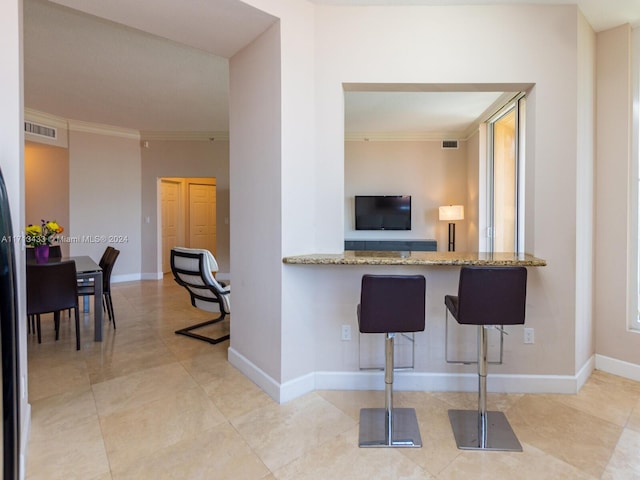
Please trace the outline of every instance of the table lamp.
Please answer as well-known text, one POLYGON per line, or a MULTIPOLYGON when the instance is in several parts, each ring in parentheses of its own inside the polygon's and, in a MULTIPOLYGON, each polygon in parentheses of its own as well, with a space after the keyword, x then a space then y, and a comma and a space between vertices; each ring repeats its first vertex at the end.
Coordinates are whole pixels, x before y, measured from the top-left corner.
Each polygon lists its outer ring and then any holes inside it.
POLYGON ((451 205, 447 206, 439 206, 439 221, 449 221, 448 228, 448 251, 455 251, 455 225, 454 221, 460 220, 464 219, 464 205, 451 205))

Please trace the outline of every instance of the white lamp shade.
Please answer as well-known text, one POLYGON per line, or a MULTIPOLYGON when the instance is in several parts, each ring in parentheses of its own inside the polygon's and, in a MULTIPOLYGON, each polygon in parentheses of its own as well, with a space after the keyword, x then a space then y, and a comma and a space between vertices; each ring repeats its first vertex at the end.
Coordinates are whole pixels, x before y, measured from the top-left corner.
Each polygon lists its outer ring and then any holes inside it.
POLYGON ((449 221, 464 220, 464 205, 450 205, 448 206, 439 206, 439 220, 444 221, 449 221))

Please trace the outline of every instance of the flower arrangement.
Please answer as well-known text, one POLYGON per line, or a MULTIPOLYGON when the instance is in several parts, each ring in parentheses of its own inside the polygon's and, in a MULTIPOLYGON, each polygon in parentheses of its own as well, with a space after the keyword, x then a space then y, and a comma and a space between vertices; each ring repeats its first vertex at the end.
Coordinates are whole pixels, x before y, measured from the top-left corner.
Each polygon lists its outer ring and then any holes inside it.
POLYGON ((25 242, 28 246, 51 245, 54 240, 56 235, 61 233, 65 230, 55 221, 49 221, 41 220, 41 226, 35 225, 30 225, 25 228, 25 242))

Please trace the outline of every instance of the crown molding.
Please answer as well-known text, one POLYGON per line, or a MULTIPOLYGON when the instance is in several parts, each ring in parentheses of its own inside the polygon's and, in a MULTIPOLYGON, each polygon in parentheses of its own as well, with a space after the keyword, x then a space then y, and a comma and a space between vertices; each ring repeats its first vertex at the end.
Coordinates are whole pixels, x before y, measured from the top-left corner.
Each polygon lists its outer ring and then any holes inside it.
POLYGON ((24 116, 25 120, 43 125, 60 129, 68 129, 68 121, 64 118, 60 117, 43 112, 28 108, 24 108, 24 116))
POLYGON ((108 136, 112 136, 137 140, 140 140, 140 132, 136 130, 122 128, 109 125, 100 124, 76 120, 68 120, 69 130, 77 132, 90 133, 108 136))
POLYGON ((420 141, 429 141, 454 140, 466 140, 460 132, 345 132, 345 141, 420 141))
POLYGON ((208 142, 219 141, 229 141, 229 132, 217 131, 194 132, 176 131, 161 132, 157 131, 144 131, 140 133, 142 140, 177 141, 204 141, 208 142))
POLYGON ((108 125, 76 120, 68 119, 29 108, 25 108, 24 113, 25 120, 55 128, 78 132, 91 133, 109 136, 113 136, 137 140, 191 141, 204 141, 208 142, 219 141, 229 141, 229 131, 201 131, 197 132, 183 131, 141 131, 108 125))

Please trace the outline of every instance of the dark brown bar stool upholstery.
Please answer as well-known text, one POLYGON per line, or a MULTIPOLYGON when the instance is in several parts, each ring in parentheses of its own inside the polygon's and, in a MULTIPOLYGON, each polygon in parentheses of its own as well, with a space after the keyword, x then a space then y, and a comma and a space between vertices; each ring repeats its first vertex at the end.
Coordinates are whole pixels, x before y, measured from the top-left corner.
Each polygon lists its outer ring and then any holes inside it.
POLYGON ((422 445, 415 408, 393 408, 394 340, 396 333, 403 333, 423 331, 425 327, 425 302, 426 284, 425 277, 421 275, 402 276, 392 275, 364 275, 362 279, 360 303, 357 308, 360 333, 385 333, 385 408, 366 408, 360 410, 359 447, 421 447, 422 445))
POLYGON ((460 273, 458 296, 445 295, 445 306, 460 325, 478 325, 478 375, 479 379, 478 398, 478 410, 449 410, 449 416, 458 448, 462 449, 477 450, 522 451, 522 447, 503 412, 488 412, 486 407, 487 351, 487 339, 486 328, 490 326, 524 324, 525 314, 527 271, 525 267, 463 267, 460 273))

